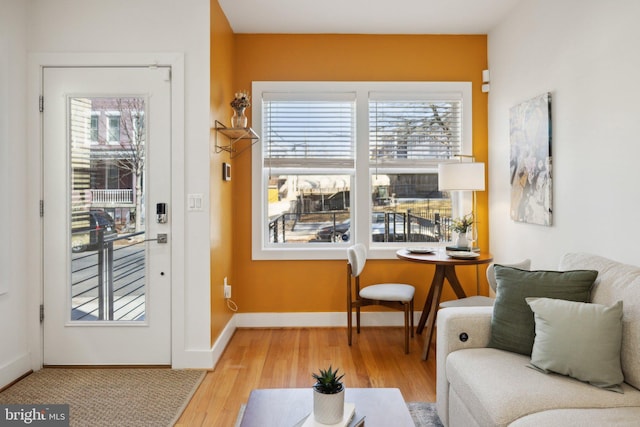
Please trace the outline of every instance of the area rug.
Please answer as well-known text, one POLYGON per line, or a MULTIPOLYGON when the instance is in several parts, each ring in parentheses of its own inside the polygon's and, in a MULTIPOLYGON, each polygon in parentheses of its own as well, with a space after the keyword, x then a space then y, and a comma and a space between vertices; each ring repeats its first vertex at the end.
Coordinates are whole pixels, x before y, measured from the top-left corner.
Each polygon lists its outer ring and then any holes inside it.
POLYGON ((414 422, 417 427, 444 427, 437 414, 435 403, 427 402, 410 402, 406 404, 408 407, 414 422))
POLYGON ((70 426, 110 426, 173 426, 181 414, 205 375, 205 371, 193 370, 174 370, 167 368, 121 368, 89 369, 45 368, 30 375, 0 393, 0 404, 69 404, 70 426))
MULTIPOLYGON (((407 406, 416 427, 444 427, 437 414, 435 404, 431 402, 408 402, 407 406)), ((235 425, 235 427, 239 427, 241 423, 246 405, 243 404, 240 409, 235 425)))

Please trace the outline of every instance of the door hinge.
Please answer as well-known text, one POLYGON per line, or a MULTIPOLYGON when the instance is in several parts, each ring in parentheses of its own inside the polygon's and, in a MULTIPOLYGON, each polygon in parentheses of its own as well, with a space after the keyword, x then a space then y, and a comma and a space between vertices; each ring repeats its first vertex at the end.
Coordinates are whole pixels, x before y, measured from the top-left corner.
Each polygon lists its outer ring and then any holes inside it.
POLYGON ((44 202, 45 201, 41 200, 39 202, 39 211, 40 217, 43 217, 44 215, 44 202))
POLYGON ((41 94, 39 97, 39 112, 41 112, 41 114, 44 110, 44 98, 41 94))
POLYGON ((45 305, 41 304, 39 310, 39 315, 40 323, 43 323, 44 319, 44 306, 45 305))

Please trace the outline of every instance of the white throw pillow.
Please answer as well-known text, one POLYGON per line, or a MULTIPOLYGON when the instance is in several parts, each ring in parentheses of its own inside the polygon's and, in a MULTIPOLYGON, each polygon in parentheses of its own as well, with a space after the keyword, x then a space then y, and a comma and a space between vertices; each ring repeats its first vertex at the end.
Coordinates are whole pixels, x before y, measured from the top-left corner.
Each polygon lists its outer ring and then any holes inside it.
POLYGON ((551 371, 569 376, 612 391, 622 392, 620 385, 624 380, 621 368, 620 356, 622 333, 622 300, 609 307, 602 305, 547 298, 525 298, 534 313, 536 334, 531 357, 531 366, 546 373, 551 371))

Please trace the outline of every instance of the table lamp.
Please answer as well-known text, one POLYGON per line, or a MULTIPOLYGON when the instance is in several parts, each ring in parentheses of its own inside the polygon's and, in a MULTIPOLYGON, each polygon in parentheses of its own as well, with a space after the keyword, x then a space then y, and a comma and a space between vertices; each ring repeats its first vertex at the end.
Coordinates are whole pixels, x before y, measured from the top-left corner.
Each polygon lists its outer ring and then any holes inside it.
MULTIPOLYGON (((485 167, 484 163, 474 161, 471 156, 471 162, 463 162, 461 158, 466 156, 461 156, 460 162, 452 163, 443 163, 438 165, 438 189, 441 191, 473 191, 473 206, 474 230, 477 230, 477 218, 476 214, 477 210, 476 191, 485 191, 485 167)), ((475 238, 477 242, 477 234, 475 238)))

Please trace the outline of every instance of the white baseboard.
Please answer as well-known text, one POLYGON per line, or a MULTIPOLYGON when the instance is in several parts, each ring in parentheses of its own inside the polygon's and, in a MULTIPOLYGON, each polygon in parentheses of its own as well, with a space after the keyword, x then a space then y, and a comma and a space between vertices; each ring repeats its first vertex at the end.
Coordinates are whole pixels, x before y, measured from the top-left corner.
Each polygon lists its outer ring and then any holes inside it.
POLYGON ((22 376, 32 370, 30 354, 25 353, 12 361, 0 367, 0 388, 4 387, 22 376))
MULTIPOLYGON (((312 313, 240 313, 234 315, 235 326, 239 328, 261 328, 284 327, 347 327, 347 318, 345 312, 314 312, 312 313)), ((361 326, 404 326, 404 320, 401 312, 396 311, 394 312, 361 312, 361 326)), ((416 322, 421 313, 414 313, 414 318, 416 322)), ((355 314, 353 314, 354 325, 355 323, 355 314)))
POLYGON ((235 318, 238 314, 234 314, 227 324, 223 329, 221 333, 216 340, 212 348, 212 356, 213 362, 212 369, 216 366, 221 356, 233 335, 236 329, 236 324, 235 318))

